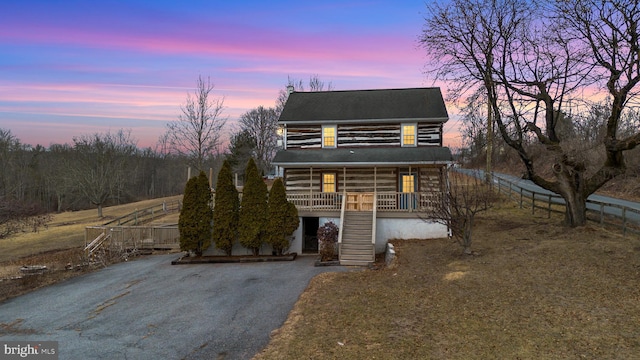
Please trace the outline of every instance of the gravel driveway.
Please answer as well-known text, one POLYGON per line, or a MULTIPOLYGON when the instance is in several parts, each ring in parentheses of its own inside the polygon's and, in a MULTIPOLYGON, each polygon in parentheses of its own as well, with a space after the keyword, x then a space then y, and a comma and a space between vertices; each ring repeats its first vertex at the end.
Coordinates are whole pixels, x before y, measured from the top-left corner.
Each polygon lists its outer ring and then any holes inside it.
POLYGON ((282 325, 294 304, 313 276, 326 271, 345 271, 344 267, 313 267, 314 257, 298 257, 295 261, 231 264, 169 265, 177 254, 145 257, 131 262, 119 264, 12 299, 0 305, 0 342, 13 340, 30 341, 58 341, 60 359, 249 359, 268 344, 270 332, 282 325))

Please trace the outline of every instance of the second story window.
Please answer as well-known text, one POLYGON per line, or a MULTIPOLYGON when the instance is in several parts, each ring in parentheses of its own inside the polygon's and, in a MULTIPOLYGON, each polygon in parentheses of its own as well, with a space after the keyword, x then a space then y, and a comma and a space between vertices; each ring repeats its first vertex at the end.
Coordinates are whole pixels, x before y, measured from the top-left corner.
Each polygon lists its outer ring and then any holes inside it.
POLYGON ((332 125, 328 126, 323 126, 322 129, 322 147, 325 148, 335 148, 337 143, 337 137, 336 139, 337 133, 337 129, 335 125, 332 125))
POLYGON ((416 146, 417 132, 417 128, 416 124, 401 124, 401 143, 403 147, 412 146, 416 146))

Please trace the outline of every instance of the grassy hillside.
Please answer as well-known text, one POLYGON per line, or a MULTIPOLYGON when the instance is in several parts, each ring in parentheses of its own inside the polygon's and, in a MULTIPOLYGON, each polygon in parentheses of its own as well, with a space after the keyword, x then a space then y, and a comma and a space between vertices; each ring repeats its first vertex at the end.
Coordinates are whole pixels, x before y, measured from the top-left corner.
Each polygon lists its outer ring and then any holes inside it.
MULTIPOLYGON (((0 263, 36 254, 79 247, 84 245, 84 230, 86 226, 97 225, 107 222, 111 219, 131 213, 136 210, 160 204, 164 201, 169 201, 181 199, 182 195, 178 196, 149 200, 122 205, 107 207, 103 209, 104 218, 99 218, 95 209, 54 214, 51 221, 46 228, 42 228, 37 232, 27 232, 14 235, 0 241, 0 263)), ((170 223, 177 223, 178 214, 176 213, 158 219, 157 222, 170 223)))

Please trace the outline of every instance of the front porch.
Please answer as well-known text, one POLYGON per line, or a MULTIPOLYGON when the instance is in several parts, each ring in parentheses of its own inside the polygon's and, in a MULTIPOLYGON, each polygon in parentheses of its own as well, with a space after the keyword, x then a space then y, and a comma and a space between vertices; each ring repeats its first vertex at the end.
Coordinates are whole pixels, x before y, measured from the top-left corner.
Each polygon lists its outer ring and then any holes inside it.
POLYGON ((318 192, 310 191, 308 192, 299 192, 287 193, 288 200, 295 204, 299 212, 304 215, 311 215, 315 213, 341 213, 344 198, 345 202, 344 206, 346 211, 373 211, 375 205, 377 213, 388 213, 413 215, 421 213, 426 214, 430 213, 442 197, 441 193, 427 192, 318 192))

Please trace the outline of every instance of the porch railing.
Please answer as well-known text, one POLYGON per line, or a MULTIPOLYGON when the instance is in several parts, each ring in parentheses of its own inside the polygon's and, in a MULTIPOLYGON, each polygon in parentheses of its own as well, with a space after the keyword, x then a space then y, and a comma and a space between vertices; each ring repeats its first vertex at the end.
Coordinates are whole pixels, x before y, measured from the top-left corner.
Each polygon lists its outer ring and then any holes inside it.
MULTIPOLYGON (((375 197, 376 201, 376 210, 379 212, 428 212, 432 210, 441 199, 441 194, 429 192, 430 193, 420 192, 409 193, 399 192, 377 192, 375 197)), ((299 211, 340 211, 343 198, 343 193, 309 192, 300 192, 298 193, 287 193, 288 200, 295 204, 299 211)), ((370 211, 373 209, 365 209, 370 211)))
POLYGON ((308 192, 304 193, 287 193, 287 197, 299 210, 308 211, 318 211, 322 210, 327 211, 340 211, 341 207, 343 194, 334 192, 308 192))

